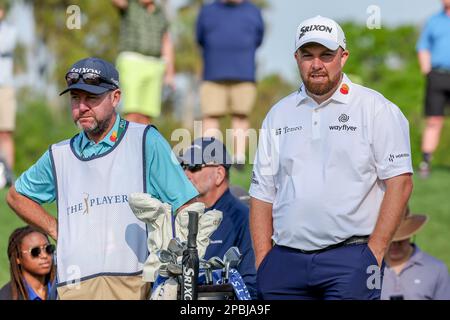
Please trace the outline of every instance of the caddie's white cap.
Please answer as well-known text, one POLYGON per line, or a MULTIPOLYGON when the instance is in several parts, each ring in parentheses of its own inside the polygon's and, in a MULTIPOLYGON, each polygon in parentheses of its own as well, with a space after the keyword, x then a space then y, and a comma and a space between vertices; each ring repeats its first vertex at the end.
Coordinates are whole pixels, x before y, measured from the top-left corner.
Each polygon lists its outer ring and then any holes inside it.
POLYGON ((295 52, 302 46, 308 43, 318 43, 332 50, 336 50, 339 46, 346 50, 346 40, 344 32, 337 22, 331 19, 318 15, 318 16, 308 19, 300 23, 297 29, 295 44, 295 52))

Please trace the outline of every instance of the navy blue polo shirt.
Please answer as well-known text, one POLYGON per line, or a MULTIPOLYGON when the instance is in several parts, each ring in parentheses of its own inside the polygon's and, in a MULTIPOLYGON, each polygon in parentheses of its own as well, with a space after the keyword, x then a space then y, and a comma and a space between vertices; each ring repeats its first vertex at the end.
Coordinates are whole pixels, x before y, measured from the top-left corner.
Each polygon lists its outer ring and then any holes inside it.
POLYGON ((210 237, 210 244, 207 249, 205 255, 205 259, 209 259, 215 255, 222 259, 225 253, 230 247, 234 246, 238 247, 243 257, 237 269, 242 277, 252 297, 256 299, 256 281, 255 258, 250 235, 249 224, 249 208, 243 203, 231 194, 228 188, 214 205, 206 210, 216 209, 223 212, 223 220, 217 229, 210 237))

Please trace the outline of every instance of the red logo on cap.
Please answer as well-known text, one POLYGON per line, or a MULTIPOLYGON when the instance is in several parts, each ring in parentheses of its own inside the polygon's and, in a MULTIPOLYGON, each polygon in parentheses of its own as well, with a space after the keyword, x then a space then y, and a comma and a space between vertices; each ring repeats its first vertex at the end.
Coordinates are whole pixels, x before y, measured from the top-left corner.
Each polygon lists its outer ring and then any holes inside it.
POLYGON ((341 89, 340 87, 340 92, 345 95, 349 93, 349 86, 346 84, 342 84, 341 89))

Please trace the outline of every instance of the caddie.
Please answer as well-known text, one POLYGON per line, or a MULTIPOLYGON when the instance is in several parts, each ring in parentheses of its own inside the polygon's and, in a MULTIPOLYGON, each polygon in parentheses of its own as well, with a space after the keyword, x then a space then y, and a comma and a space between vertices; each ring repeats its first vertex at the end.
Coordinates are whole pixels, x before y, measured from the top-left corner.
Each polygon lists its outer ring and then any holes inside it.
POLYGON ((60 299, 143 299, 149 296, 149 283, 142 280, 143 265, 148 255, 146 224, 135 217, 128 204, 128 196, 135 192, 145 192, 170 205, 174 212, 198 194, 181 169, 167 142, 154 127, 128 122, 117 114, 116 109, 121 97, 118 72, 112 64, 99 58, 90 57, 76 62, 68 71, 65 77, 67 87, 61 94, 69 92, 73 120, 81 131, 72 138, 52 145, 37 162, 21 175, 7 195, 8 204, 26 222, 37 227, 57 241, 58 295, 60 299), (58 213, 57 218, 49 214, 41 205, 56 200, 58 213))

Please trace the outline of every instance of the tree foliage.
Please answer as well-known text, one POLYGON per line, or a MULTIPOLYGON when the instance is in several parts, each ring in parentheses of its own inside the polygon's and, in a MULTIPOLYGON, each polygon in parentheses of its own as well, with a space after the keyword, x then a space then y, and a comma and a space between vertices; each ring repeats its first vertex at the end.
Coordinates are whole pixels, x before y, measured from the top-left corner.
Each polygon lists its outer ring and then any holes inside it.
POLYGON ((65 73, 72 63, 87 56, 99 56, 114 63, 117 53, 117 46, 119 26, 119 19, 118 10, 107 0, 92 1, 88 0, 77 0, 73 1, 63 0, 41 0, 35 4, 35 15, 37 23, 37 29, 39 36, 43 38, 49 47, 51 51, 55 54, 57 63, 55 75, 55 80, 62 84, 62 80, 65 73), (80 8, 81 16, 81 29, 69 29, 67 23, 71 16, 71 12, 67 9, 74 4, 80 8))
MULTIPOLYGON (((406 26, 369 30, 364 26, 349 22, 341 24, 346 33, 350 57, 345 67, 345 72, 357 76, 363 84, 380 92, 400 107, 410 121, 411 141, 414 163, 418 163, 420 155, 420 144, 423 122, 424 78, 420 73, 415 50, 415 46, 419 33, 418 27, 406 26)), ((69 66, 75 61, 89 55, 99 56, 113 62, 117 53, 117 43, 119 27, 119 17, 117 9, 107 0, 94 1, 84 0, 41 0, 35 3, 35 12, 39 35, 44 39, 55 55, 57 63, 54 80, 63 85, 63 76, 69 66), (68 16, 66 12, 68 6, 74 4, 80 7, 82 15, 81 30, 67 28, 66 23, 68 16)), ((176 48, 176 67, 178 72, 185 72, 196 75, 194 78, 199 79, 202 66, 200 53, 195 41, 194 27, 198 12, 203 0, 190 0, 185 7, 181 8, 172 25, 176 48)), ((278 100, 299 85, 287 83, 280 75, 269 75, 259 81, 257 105, 251 117, 252 127, 259 128, 262 120, 269 108, 278 100)), ((439 148, 434 157, 434 163, 450 166, 450 147, 449 120, 447 119, 439 148)), ((267 0, 255 1, 255 3, 270 10, 267 6, 267 0)), ((170 126, 163 126, 168 130, 177 123, 169 120, 170 126)), ((265 21, 269 27, 272 21, 265 21)), ((162 118, 159 123, 165 123, 162 118)))

